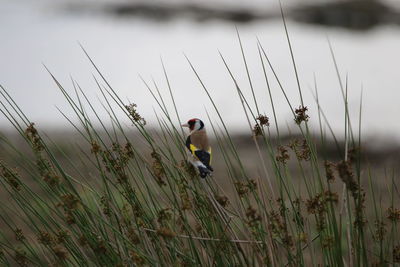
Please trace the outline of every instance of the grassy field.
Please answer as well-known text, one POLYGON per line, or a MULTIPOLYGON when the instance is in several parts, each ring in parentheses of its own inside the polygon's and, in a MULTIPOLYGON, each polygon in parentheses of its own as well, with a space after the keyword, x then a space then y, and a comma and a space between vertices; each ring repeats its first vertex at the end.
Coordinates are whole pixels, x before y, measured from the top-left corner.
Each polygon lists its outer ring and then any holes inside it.
MULTIPOLYGON (((360 113, 358 121, 350 121, 348 115, 347 88, 338 74, 345 112, 343 141, 331 129, 321 106, 315 114, 310 114, 302 96, 302 88, 298 82, 299 104, 286 101, 293 115, 291 126, 297 134, 286 134, 278 126, 272 96, 269 103, 259 103, 254 94, 250 74, 247 73, 253 98, 247 99, 231 72, 229 66, 225 65, 236 87, 232 97, 239 97, 248 122, 248 133, 240 137, 231 133, 196 69, 188 58, 189 66, 200 83, 214 108, 215 118, 203 118, 213 139, 215 174, 202 180, 191 164, 187 162, 187 152, 184 146, 185 134, 180 126, 186 119, 180 117, 175 106, 167 106, 156 88, 148 87, 160 109, 157 129, 149 128, 137 105, 124 102, 93 63, 98 75, 97 82, 103 105, 110 117, 101 119, 80 86, 73 81, 74 90, 68 91, 52 76, 78 118, 77 122, 70 120, 71 128, 58 133, 47 133, 32 123, 5 88, 1 87, 1 111, 14 127, 14 132, 3 133, 1 137, 0 190, 0 216, 2 223, 0 239, 0 261, 5 266, 158 266, 388 266, 400 263, 399 222, 400 218, 397 167, 399 151, 394 145, 389 148, 377 148, 361 138, 362 106, 356 107, 360 113), (262 104, 272 106, 273 114, 262 114, 258 107, 262 104), (319 126, 313 130, 309 124, 309 117, 318 118, 319 126), (111 125, 104 125, 105 120, 111 120, 111 125)), ((269 79, 276 79, 285 98, 285 91, 261 44, 257 44, 266 82, 265 86, 269 93, 269 79)), ((175 99, 166 74, 167 86, 173 104, 175 99)), ((293 53, 294 76, 299 79, 293 53)), ((245 68, 247 63, 242 49, 245 68)))
MULTIPOLYGON (((332 212, 338 217, 342 216, 341 243, 343 261, 348 263, 350 253, 348 249, 347 223, 355 218, 356 214, 340 214, 343 204, 343 181, 337 169, 341 158, 333 141, 327 142, 325 147, 318 146, 316 150, 324 153, 330 165, 324 165, 324 160, 320 160, 318 167, 325 187, 320 191, 310 192, 317 181, 314 166, 293 149, 293 143, 302 145, 300 136, 271 137, 270 141, 276 156, 280 156, 278 142, 285 145, 289 156, 284 165, 284 181, 296 206, 292 207, 291 198, 287 196, 274 173, 270 173, 274 192, 279 196, 272 197, 268 189, 268 184, 262 171, 261 162, 251 135, 233 135, 232 141, 243 166, 236 162, 227 167, 222 150, 215 148, 219 141, 213 138, 215 174, 204 181, 195 174, 187 175, 185 166, 181 166, 185 158, 177 150, 172 153, 176 161, 172 168, 183 173, 185 184, 166 173, 159 175, 151 148, 138 139, 139 132, 126 137, 143 158, 143 167, 150 173, 140 179, 131 165, 136 157, 132 155, 126 167, 130 190, 140 199, 138 204, 149 214, 151 225, 135 225, 134 204, 128 202, 119 173, 107 172, 107 164, 101 158, 99 167, 94 162, 96 155, 93 150, 93 145, 88 143, 75 132, 50 132, 51 141, 46 138, 50 153, 62 168, 62 173, 68 176, 76 197, 67 201, 73 194, 48 192, 66 183, 60 173, 54 182, 44 173, 40 174, 38 156, 22 138, 9 132, 1 142, 2 176, 3 187, 0 192, 1 201, 5 204, 2 210, 3 251, 7 249, 9 263, 13 265, 11 258, 16 258, 18 251, 30 243, 31 248, 41 261, 26 257, 27 265, 54 263, 69 265, 99 265, 112 263, 95 262, 91 257, 97 257, 86 253, 95 248, 86 247, 83 261, 72 261, 68 246, 64 248, 66 259, 59 259, 54 249, 63 248, 64 243, 56 244, 57 235, 62 232, 79 244, 79 238, 84 236, 83 231, 77 231, 76 222, 68 221, 79 215, 67 216, 84 211, 84 207, 98 216, 93 223, 100 219, 103 223, 121 227, 118 231, 123 235, 130 229, 138 236, 136 242, 142 239, 140 232, 146 236, 154 231, 169 229, 172 237, 167 237, 156 231, 157 239, 147 242, 171 242, 175 239, 180 239, 180 246, 186 247, 190 235, 195 240, 193 245, 201 251, 209 243, 222 242, 224 238, 238 241, 248 259, 243 265, 263 265, 254 253, 254 242, 260 239, 252 231, 252 219, 264 227, 265 235, 270 231, 287 231, 277 227, 284 223, 280 210, 285 207, 288 223, 292 224, 298 215, 305 230, 288 233, 270 233, 275 249, 288 256, 282 249, 285 234, 291 241, 289 251, 293 254, 296 243, 302 246, 302 259, 304 265, 324 263, 323 251, 333 249, 323 247, 320 227, 327 227, 318 216, 328 216, 328 207, 323 207, 326 197, 332 202, 332 212), (223 225, 229 225, 225 220, 230 220, 236 235, 220 229, 204 230, 201 222, 206 219, 198 214, 200 207, 207 216, 216 216, 223 225), (55 247, 42 251, 41 235, 44 230, 55 247), (71 214, 62 207, 64 198, 72 208, 76 204, 76 210, 71 214), (333 177, 327 177, 327 166, 333 171, 333 177), (158 222, 160 216, 166 216, 167 223, 158 222), (14 151, 4 139, 11 140, 15 147, 14 151), (14 166, 18 176, 10 176, 14 166), (186 226, 182 225, 181 216, 185 216, 186 226), (241 174, 241 167, 246 171, 247 178, 241 174), (150 194, 154 204, 147 203, 150 194), (61 213, 54 218, 54 209, 61 213), (202 195, 204 203, 197 203, 202 195), (263 196, 265 203, 257 203, 263 196), (204 238, 203 244, 195 238, 204 238), (108 193, 103 183, 108 183, 108 193), (169 228, 161 228, 164 223, 169 228), (309 244, 313 249, 306 249, 309 244)), ((367 233, 365 241, 369 257, 379 262, 378 247, 384 242, 383 258, 387 265, 396 259, 390 259, 393 247, 386 247, 398 239, 396 221, 399 215, 396 209, 399 195, 391 174, 398 171, 396 164, 400 149, 392 148, 370 151, 364 148, 360 156, 361 164, 367 166, 362 172, 359 187, 365 190, 363 213, 364 228, 367 233), (379 241, 378 234, 384 239, 379 241)), ((229 261, 219 263, 206 252, 202 252, 201 264, 234 264, 229 261)), ((118 255, 114 263, 130 265, 136 263, 129 255, 118 255)), ((144 261, 143 265, 155 265, 165 263, 163 258, 156 260, 160 255, 149 254, 154 261, 144 261)), ((108 144, 97 152, 100 156, 103 151, 114 151, 117 144, 108 139, 108 144)), ((268 172, 275 169, 267 155, 262 156, 268 172)), ((152 130, 156 143, 162 143, 161 133, 152 130)), ((91 235, 104 232, 96 227, 85 225, 91 229, 91 235)), ((224 256, 230 258, 235 251, 220 251, 224 256)), ((104 236, 112 245, 117 240, 110 238, 111 232, 104 236)), ((259 144, 263 152, 268 149, 265 144, 259 144)), ((165 265, 178 264, 170 259, 165 265)), ((350 203, 350 211, 355 213, 355 207, 350 203)), ((277 259, 273 264, 286 265, 277 259)), ((105 139, 106 133, 99 130, 100 135, 105 139)), ((120 141, 123 153, 126 143, 120 141)), ((123 140, 125 136, 119 135, 116 139, 123 140)), ((266 251, 261 250, 257 252, 263 255, 266 251)), ((204 225, 214 224, 213 220, 204 225)), ((135 242, 132 247, 139 248, 135 242)), ((316 145, 322 140, 315 140, 316 145)))

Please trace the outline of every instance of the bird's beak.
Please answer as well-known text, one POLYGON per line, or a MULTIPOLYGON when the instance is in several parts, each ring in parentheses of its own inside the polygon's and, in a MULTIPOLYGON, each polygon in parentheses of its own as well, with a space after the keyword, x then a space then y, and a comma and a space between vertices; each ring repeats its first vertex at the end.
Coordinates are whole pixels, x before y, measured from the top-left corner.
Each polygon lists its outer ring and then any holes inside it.
POLYGON ((189 124, 185 123, 187 124, 183 124, 180 126, 185 127, 189 127, 189 124))

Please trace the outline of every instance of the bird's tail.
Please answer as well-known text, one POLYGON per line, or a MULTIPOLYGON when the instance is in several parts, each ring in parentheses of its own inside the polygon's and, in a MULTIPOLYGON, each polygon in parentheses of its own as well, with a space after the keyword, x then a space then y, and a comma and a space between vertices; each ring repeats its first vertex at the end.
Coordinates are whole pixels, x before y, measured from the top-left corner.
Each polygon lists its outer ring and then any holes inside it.
POLYGON ((210 167, 205 166, 201 161, 193 161, 191 162, 198 170, 201 178, 206 178, 207 176, 211 176, 213 169, 210 167))
POLYGON ((211 175, 211 171, 207 168, 202 166, 198 166, 198 168, 200 175, 201 178, 205 178, 208 176, 206 175, 211 175))

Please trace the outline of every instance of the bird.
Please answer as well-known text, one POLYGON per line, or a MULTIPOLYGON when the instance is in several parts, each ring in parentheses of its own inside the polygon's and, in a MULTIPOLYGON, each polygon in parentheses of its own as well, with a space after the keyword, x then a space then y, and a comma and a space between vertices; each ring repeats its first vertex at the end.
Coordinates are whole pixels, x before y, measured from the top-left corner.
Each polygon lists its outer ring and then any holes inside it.
POLYGON ((211 166, 212 153, 210 144, 208 138, 204 123, 202 120, 195 118, 189 120, 186 124, 180 125, 183 127, 188 127, 190 131, 185 144, 189 150, 192 156, 193 161, 192 159, 191 163, 198 169, 201 178, 206 178, 208 174, 210 177, 214 169, 211 166))

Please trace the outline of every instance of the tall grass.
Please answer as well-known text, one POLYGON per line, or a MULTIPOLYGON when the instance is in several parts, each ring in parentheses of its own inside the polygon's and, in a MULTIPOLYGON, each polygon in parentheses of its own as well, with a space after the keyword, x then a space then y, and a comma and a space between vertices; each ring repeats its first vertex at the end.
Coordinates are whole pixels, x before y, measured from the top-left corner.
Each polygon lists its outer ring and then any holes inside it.
POLYGON ((0 206, 0 214, 4 227, 0 232, 0 260, 3 266, 45 266, 49 265, 74 266, 210 266, 341 266, 392 265, 400 261, 400 249, 398 227, 400 216, 395 174, 388 174, 387 190, 390 201, 390 206, 382 206, 382 197, 373 186, 375 177, 361 160, 362 152, 361 132, 362 106, 359 107, 359 121, 352 125, 349 116, 347 83, 343 84, 337 67, 340 87, 343 97, 345 141, 339 142, 319 104, 317 81, 315 84, 315 100, 318 110, 311 115, 303 98, 295 59, 288 33, 287 38, 299 92, 300 103, 290 103, 282 83, 260 40, 257 45, 269 103, 260 103, 256 96, 244 49, 238 33, 241 52, 252 98, 248 100, 222 53, 220 56, 242 105, 257 154, 252 156, 259 162, 261 171, 258 176, 251 175, 247 166, 207 86, 188 57, 187 62, 215 110, 207 120, 208 131, 214 135, 213 147, 219 157, 213 160, 226 167, 216 171, 214 176, 201 180, 187 158, 180 118, 166 69, 163 65, 171 106, 167 105, 157 84, 143 81, 162 113, 157 114, 158 131, 149 128, 140 113, 140 103, 125 103, 108 82, 87 53, 83 50, 97 72, 95 82, 102 97, 101 102, 109 117, 103 118, 78 83, 72 80, 72 90, 66 90, 52 73, 48 72, 72 109, 77 119, 65 117, 82 139, 83 145, 73 153, 67 153, 41 131, 29 119, 5 88, 1 87, 0 110, 30 148, 31 153, 25 153, 3 136, 1 142, 20 157, 17 166, 10 166, 4 161, 0 162, 0 180, 5 201, 0 206), (276 80, 293 116, 292 126, 297 127, 300 135, 288 141, 279 127, 270 86, 271 79, 276 80), (331 138, 335 141, 339 161, 331 162, 326 149, 331 138), (259 111, 260 105, 271 105, 273 121, 259 111), (308 121, 310 116, 318 118, 319 127, 313 130, 308 121), (87 172, 76 166, 77 159, 93 171, 87 172), (358 124, 358 131, 352 128, 358 124))

